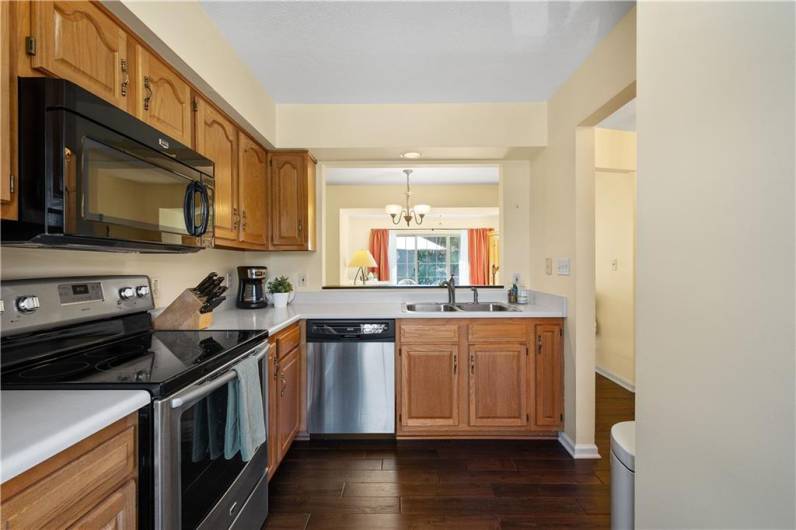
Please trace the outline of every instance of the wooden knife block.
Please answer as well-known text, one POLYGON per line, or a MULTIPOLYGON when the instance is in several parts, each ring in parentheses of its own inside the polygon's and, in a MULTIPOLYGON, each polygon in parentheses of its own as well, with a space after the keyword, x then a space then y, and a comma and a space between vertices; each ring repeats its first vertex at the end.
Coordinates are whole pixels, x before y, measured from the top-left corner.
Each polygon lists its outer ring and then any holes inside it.
POLYGON ((154 319, 153 323, 155 330, 200 330, 205 329, 213 323, 213 316, 212 312, 206 313, 199 313, 203 303, 190 289, 186 289, 165 309, 154 319))

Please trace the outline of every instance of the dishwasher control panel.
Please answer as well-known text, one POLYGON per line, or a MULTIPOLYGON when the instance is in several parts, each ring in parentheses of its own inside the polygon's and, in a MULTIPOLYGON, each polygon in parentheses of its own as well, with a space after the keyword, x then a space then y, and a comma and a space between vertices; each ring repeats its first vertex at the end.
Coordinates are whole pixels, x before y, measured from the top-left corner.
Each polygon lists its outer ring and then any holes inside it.
POLYGON ((393 342, 395 337, 395 320, 338 320, 308 320, 307 325, 307 342, 326 342, 360 340, 370 342, 393 342))

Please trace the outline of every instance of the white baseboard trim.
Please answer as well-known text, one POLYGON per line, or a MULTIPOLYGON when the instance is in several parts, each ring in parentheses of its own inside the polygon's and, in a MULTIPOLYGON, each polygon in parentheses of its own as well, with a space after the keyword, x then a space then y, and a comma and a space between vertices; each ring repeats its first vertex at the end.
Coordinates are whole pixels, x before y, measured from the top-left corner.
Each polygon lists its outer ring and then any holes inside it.
POLYGON ((596 372, 629 391, 635 393, 635 386, 631 383, 625 379, 613 373, 598 366, 595 366, 595 370, 596 372))
POLYGON ((595 444, 574 444, 570 437, 564 432, 559 432, 558 441, 574 459, 600 459, 601 457, 595 444))

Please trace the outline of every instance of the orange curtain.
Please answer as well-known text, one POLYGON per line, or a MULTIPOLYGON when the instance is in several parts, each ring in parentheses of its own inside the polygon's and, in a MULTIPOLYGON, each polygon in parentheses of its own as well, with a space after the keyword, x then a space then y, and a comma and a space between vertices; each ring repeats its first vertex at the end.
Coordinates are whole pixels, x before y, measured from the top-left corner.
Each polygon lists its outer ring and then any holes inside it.
POLYGON ((379 281, 389 281, 390 272, 389 265, 388 255, 389 237, 389 233, 388 229, 371 229, 370 234, 369 251, 377 262, 377 266, 368 270, 374 273, 379 281))
POLYGON ((470 276, 470 285, 488 285, 490 276, 489 267, 489 235, 492 230, 491 228, 479 228, 475 229, 468 229, 468 249, 470 276))

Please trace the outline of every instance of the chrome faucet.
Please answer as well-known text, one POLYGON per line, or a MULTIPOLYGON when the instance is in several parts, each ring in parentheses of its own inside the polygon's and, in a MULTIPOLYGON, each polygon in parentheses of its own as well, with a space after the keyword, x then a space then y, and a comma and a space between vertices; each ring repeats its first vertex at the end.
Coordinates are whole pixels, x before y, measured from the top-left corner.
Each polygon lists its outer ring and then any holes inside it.
POLYGON ((453 275, 446 281, 444 281, 439 285, 442 287, 446 287, 448 291, 448 304, 455 304, 455 280, 453 275))
POLYGON ((471 287, 471 289, 473 293, 473 302, 474 304, 478 304, 479 303, 478 292, 476 287, 471 287))

